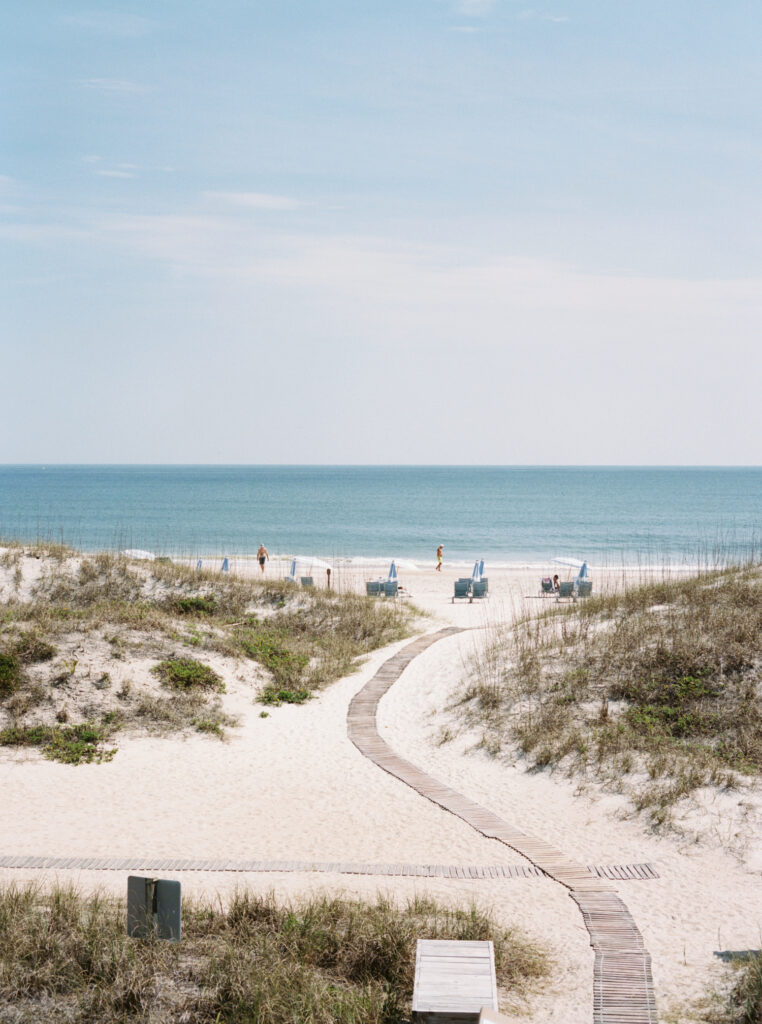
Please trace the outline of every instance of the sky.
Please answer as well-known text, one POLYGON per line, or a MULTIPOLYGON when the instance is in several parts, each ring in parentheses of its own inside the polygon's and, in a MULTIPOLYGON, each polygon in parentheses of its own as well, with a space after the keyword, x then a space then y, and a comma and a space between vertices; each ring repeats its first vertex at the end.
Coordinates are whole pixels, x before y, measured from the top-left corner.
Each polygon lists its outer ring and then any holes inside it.
POLYGON ((0 416, 0 463, 634 464, 759 465, 762 433, 762 4, 755 0, 401 0, 127 0, 78 4, 63 0, 7 0, 0 10, 0 345, 4 382, 0 416))

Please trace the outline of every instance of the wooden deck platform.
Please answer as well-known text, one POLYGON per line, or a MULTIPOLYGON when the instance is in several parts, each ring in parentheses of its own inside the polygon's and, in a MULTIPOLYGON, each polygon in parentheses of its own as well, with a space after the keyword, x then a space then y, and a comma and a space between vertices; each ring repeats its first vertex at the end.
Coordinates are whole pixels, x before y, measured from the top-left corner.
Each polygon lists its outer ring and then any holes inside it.
POLYGON ((417 943, 412 1018, 417 1024, 477 1024, 483 1007, 498 1009, 493 943, 489 941, 456 941, 419 939, 417 943))

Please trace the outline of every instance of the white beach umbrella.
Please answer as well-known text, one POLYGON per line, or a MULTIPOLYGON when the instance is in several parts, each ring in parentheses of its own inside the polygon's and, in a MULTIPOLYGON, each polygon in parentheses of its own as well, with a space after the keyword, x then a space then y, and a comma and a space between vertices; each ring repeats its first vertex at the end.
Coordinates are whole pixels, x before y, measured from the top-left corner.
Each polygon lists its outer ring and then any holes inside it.
POLYGON ((296 566, 310 570, 313 568, 320 568, 327 569, 331 568, 331 565, 323 560, 309 556, 295 556, 292 565, 292 569, 296 569, 296 566))
POLYGON ((121 553, 129 558, 152 561, 157 557, 151 552, 139 549, 126 549, 121 553))

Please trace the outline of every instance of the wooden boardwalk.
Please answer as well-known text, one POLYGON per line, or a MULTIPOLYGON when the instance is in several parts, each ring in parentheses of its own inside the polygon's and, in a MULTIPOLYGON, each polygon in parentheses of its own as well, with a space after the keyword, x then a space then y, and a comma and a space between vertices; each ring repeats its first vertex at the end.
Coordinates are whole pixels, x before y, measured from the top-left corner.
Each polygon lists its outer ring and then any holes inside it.
POLYGON ((412 660, 438 641, 463 631, 456 627, 449 627, 415 640, 385 662, 350 703, 347 719, 348 736, 362 754, 386 771, 444 809, 459 817, 485 836, 496 839, 515 850, 548 876, 566 887, 580 910, 595 954, 593 1024, 656 1024, 657 1018, 650 958, 634 920, 613 886, 589 867, 578 863, 544 840, 517 829, 486 808, 434 778, 394 752, 378 733, 376 723, 377 704, 412 660))
MULTIPOLYGON (((331 873, 388 876, 429 877, 474 880, 535 878, 547 877, 543 871, 531 864, 462 865, 410 864, 388 864, 301 860, 297 861, 188 859, 139 856, 125 858, 6 855, 0 855, 0 869, 10 869, 128 871, 211 872, 284 873, 331 873)), ((651 863, 591 866, 590 870, 598 876, 626 880, 646 880, 659 878, 658 874, 651 863)))

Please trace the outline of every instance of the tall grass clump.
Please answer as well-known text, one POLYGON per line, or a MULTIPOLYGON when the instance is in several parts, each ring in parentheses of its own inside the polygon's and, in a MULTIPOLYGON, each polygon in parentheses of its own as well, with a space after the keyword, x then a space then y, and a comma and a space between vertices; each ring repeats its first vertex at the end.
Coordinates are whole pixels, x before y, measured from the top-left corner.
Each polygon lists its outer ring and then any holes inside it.
POLYGON ((614 779, 637 769, 646 772, 649 780, 636 797, 637 808, 649 811, 657 824, 676 800, 703 785, 732 785, 738 774, 762 774, 762 576, 755 566, 710 571, 685 579, 651 581, 566 606, 559 606, 492 639, 498 654, 481 667, 478 663, 463 695, 470 721, 482 723, 486 745, 495 752, 507 744, 518 747, 536 766, 563 764, 569 770, 589 769, 614 779))
POLYGON ((710 1006, 701 1016, 702 1024, 762 1024, 762 951, 757 950, 738 955, 734 963, 736 976, 728 994, 723 997, 715 995, 708 1000, 710 1006))
POLYGON ((184 902, 182 941, 179 945, 131 940, 126 937, 124 903, 97 895, 84 898, 71 889, 58 889, 47 895, 34 887, 10 887, 0 892, 0 1019, 19 1023, 70 1020, 79 1022, 160 1020, 169 1024, 192 1020, 201 1024, 295 1024, 400 1024, 409 1018, 417 937, 494 941, 499 985, 519 997, 549 973, 548 955, 513 929, 502 927, 488 914, 473 907, 464 910, 443 907, 424 897, 401 906, 381 896, 372 901, 319 896, 281 905, 274 897, 238 892, 229 905, 184 902))

